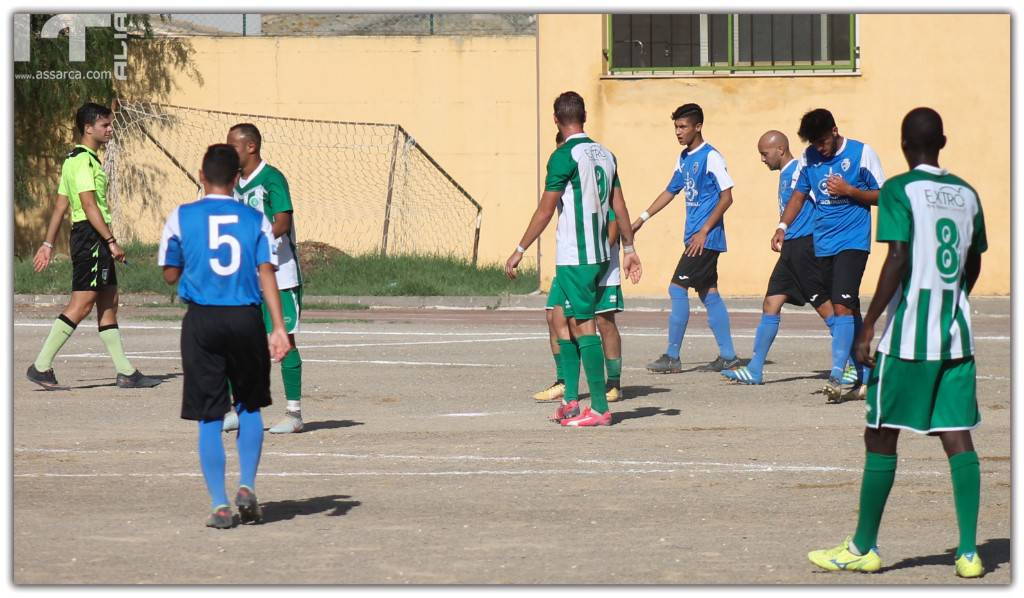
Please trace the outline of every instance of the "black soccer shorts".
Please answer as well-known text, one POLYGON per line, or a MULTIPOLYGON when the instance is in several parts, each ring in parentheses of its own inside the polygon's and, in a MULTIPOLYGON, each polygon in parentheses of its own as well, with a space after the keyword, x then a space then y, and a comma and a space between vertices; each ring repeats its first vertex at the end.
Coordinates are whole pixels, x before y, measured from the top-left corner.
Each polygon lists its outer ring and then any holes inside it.
POLYGON ((717 286, 718 279, 717 264, 720 252, 714 250, 704 249, 701 255, 690 257, 684 253, 681 257, 674 272, 670 283, 686 288, 693 288, 699 292, 717 286))
POLYGON ((208 306, 189 304, 181 329, 181 350, 184 379, 181 418, 191 420, 208 420, 222 417, 233 407, 227 383, 230 382, 235 401, 244 404, 249 411, 271 405, 269 348, 260 306, 208 306))
POLYGON ((843 305, 855 312, 860 312, 859 288, 870 252, 859 250, 844 250, 832 256, 818 258, 822 266, 822 275, 834 305, 843 305))
POLYGON ((830 294, 825 285, 822 272, 822 267, 814 253, 813 237, 809 235, 784 241, 778 260, 769 280, 766 296, 786 295, 786 303, 799 306, 809 303, 816 308, 830 300, 830 294))
POLYGON ((73 223, 71 228, 70 241, 70 251, 72 263, 72 291, 98 291, 107 286, 117 286, 115 264, 107 244, 103 242, 99 234, 87 220, 73 223))

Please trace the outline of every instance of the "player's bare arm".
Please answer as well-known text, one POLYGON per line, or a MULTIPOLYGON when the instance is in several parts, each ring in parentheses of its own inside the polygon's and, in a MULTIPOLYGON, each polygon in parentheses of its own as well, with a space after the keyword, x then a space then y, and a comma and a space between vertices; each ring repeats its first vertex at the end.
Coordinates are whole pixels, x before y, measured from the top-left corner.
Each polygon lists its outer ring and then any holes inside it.
POLYGON ((874 367, 874 359, 871 353, 871 343, 874 333, 874 326, 877 320, 882 314, 905 277, 910 263, 910 252, 908 243, 896 241, 890 241, 887 255, 880 274, 878 284, 867 313, 864 317, 860 334, 855 343, 856 358, 861 362, 874 367))
MULTIPOLYGON (((623 228, 619 232, 621 237, 624 256, 622 266, 628 277, 634 284, 638 283, 642 275, 642 266, 639 258, 633 246, 634 241, 633 237, 634 229, 623 228)), ((621 187, 614 187, 611 199, 611 208, 615 214, 617 222, 629 222, 629 216, 621 187)), ((672 197, 670 193, 670 202, 672 197)))
POLYGON ((94 191, 84 191, 79 194, 83 209, 89 222, 100 236, 102 241, 107 244, 111 254, 114 260, 124 263, 125 259, 125 252, 113 238, 113 235, 103 218, 96 201, 96 196, 94 191))
POLYGON ((178 282, 182 274, 182 267, 164 266, 162 274, 165 282, 170 285, 178 282))
POLYGON ((967 293, 969 296, 980 275, 981 269, 981 254, 974 251, 969 251, 965 265, 965 276, 967 284, 967 293))
POLYGON ((851 185, 839 175, 834 175, 828 179, 826 184, 828 192, 832 195, 843 197, 849 197, 862 204, 867 205, 877 205, 880 192, 880 190, 862 190, 851 185))
POLYGON ((69 206, 69 201, 66 195, 56 194, 54 210, 51 216, 44 241, 36 253, 33 260, 34 271, 38 273, 46 269, 52 258, 52 251, 56 238, 69 206))
POLYGON ((293 215, 292 211, 285 211, 274 214, 272 225, 272 232, 275 239, 279 238, 283 235, 288 233, 291 231, 293 215))
POLYGON ((272 322, 272 330, 268 338, 271 357, 274 361, 281 361, 287 353, 291 347, 283 319, 283 314, 274 266, 269 263, 261 263, 259 267, 259 279, 264 302, 267 306, 272 322))
MULTIPOLYGON (((794 221, 799 214, 803 206, 806 199, 806 194, 797 189, 794 190, 786 207, 780 218, 780 224, 784 224, 787 228, 794 221)), ((770 242, 772 250, 776 252, 780 252, 785 238, 786 230, 780 226, 774 232, 770 242)))
MULTIPOLYGON (((662 191, 659 195, 643 214, 648 215, 646 219, 642 216, 632 223, 631 227, 633 232, 638 231, 646 220, 652 217, 669 204, 677 195, 667 191, 662 191)), ((618 214, 615 215, 618 219, 618 214)))
POLYGON ((557 191, 545 191, 541 197, 540 202, 531 219, 526 231, 520 241, 519 245, 506 262, 505 269, 506 276, 510 279, 516 279, 515 270, 522 259, 523 254, 542 232, 546 228, 555 212, 562 193, 557 191))
POLYGON ((702 255, 705 244, 709 233, 722 219, 724 214, 733 203, 732 188, 721 191, 718 203, 703 226, 691 237, 690 242, 685 251, 685 254, 691 257, 702 255))

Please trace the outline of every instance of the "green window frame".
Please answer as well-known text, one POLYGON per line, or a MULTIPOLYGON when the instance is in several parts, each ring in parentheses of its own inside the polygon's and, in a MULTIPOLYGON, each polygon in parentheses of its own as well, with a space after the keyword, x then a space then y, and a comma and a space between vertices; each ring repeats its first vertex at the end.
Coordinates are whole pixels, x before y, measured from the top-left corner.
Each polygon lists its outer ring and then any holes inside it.
POLYGON ((605 55, 608 73, 612 75, 678 74, 807 73, 856 73, 859 55, 856 14, 810 13, 797 14, 690 13, 684 14, 606 14, 605 55))

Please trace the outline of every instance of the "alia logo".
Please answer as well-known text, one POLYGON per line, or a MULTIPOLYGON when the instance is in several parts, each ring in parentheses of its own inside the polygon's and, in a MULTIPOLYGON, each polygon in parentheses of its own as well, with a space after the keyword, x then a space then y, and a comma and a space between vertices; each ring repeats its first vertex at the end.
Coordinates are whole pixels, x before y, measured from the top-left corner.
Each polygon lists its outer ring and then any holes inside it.
MULTIPOLYGON (((67 31, 69 62, 85 62, 86 30, 91 27, 113 27, 115 31, 114 38, 120 41, 121 52, 114 55, 114 77, 119 80, 127 80, 127 13, 82 13, 80 14, 57 14, 46 21, 40 31, 40 38, 45 39, 57 39, 61 32, 67 31)), ((29 62, 31 55, 31 15, 27 13, 14 14, 14 62, 29 62)))

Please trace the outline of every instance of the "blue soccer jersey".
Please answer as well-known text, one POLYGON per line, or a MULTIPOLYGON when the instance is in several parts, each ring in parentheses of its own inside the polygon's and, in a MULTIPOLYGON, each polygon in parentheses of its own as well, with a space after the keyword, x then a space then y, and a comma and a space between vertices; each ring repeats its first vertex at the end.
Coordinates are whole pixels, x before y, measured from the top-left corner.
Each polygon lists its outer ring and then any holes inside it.
MULTIPOLYGON (((787 229, 784 240, 796 239, 813 234, 814 218, 814 201, 805 201, 800 212, 787 229)), ((781 169, 778 195, 780 216, 784 211, 794 190, 799 173, 799 161, 795 158, 781 169)))
MULTIPOLYGON (((683 190, 686 203, 686 220, 684 236, 684 244, 688 244, 692 236, 702 228, 719 202, 721 192, 734 186, 733 181, 727 171, 725 161, 721 154, 705 141, 692 151, 683 150, 677 162, 676 168, 666 190, 674 195, 683 190)), ((708 233, 705 244, 705 248, 722 252, 727 251, 723 217, 708 233)))
POLYGON ((261 212, 236 201, 231 196, 209 195, 200 200, 177 207, 170 214, 163 230, 158 257, 158 265, 182 268, 183 272, 179 282, 178 293, 182 301, 201 305, 224 306, 259 305, 262 301, 258 270, 259 264, 268 263, 278 266, 271 225, 261 212))
POLYGON ((839 175, 848 183, 859 190, 878 190, 885 181, 879 157, 870 146, 847 137, 833 158, 826 159, 812 147, 807 148, 800 161, 800 171, 795 188, 808 195, 815 204, 813 237, 817 257, 827 257, 849 249, 870 251, 871 239, 871 218, 869 206, 845 196, 833 196, 828 193, 826 184, 829 176, 839 175))

